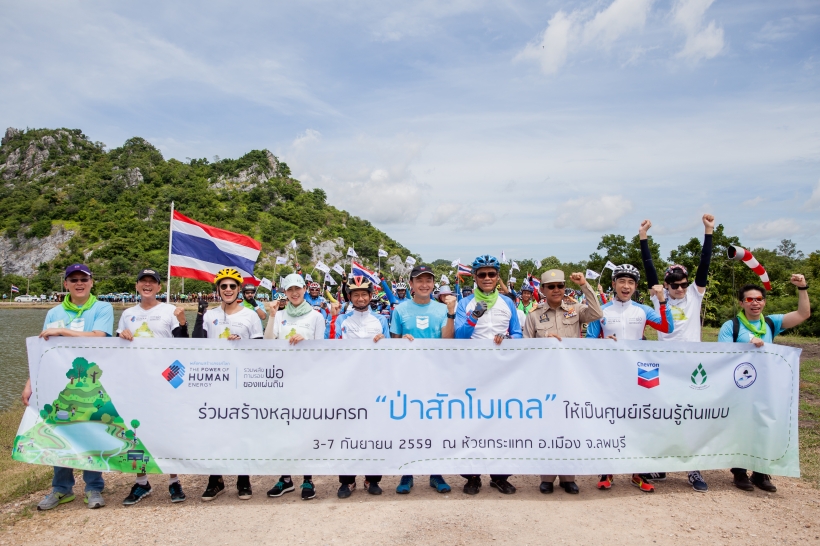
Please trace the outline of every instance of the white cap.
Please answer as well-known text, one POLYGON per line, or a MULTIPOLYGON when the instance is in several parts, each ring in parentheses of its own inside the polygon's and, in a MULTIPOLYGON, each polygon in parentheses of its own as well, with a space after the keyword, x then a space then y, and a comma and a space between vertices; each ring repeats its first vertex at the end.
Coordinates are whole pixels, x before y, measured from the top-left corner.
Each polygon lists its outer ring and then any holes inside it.
POLYGON ((304 288, 306 286, 304 278, 300 275, 296 273, 293 273, 286 276, 283 281, 281 286, 282 290, 286 290, 291 287, 296 286, 304 288))

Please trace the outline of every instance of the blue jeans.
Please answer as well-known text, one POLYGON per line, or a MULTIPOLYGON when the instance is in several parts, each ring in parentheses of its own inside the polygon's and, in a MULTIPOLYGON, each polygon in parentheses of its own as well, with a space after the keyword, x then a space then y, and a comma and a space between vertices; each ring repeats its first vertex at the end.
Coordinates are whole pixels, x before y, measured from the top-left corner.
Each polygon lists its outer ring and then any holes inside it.
MULTIPOLYGON (((68 494, 72 492, 75 482, 73 469, 61 467, 53 467, 54 473, 52 484, 53 490, 62 494, 68 494)), ((85 483, 85 492, 94 491, 102 492, 104 487, 104 482, 102 472, 83 470, 83 479, 85 483)))

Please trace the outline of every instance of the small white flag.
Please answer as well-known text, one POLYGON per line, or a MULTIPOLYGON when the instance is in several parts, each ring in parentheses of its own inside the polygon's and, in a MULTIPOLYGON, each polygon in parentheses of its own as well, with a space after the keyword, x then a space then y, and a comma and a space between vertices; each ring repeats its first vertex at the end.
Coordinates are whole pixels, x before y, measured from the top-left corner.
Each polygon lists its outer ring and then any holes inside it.
POLYGON ((355 251, 352 247, 349 247, 347 252, 347 256, 350 257, 358 257, 358 256, 355 251))
POLYGON ((506 255, 505 257, 505 252, 502 250, 500 261, 502 264, 506 264, 507 262, 506 255))
POLYGON ((596 279, 600 277, 600 274, 596 272, 589 269, 587 269, 586 272, 585 277, 592 280, 596 279))
POLYGON ((449 281, 446 275, 442 274, 441 278, 440 279, 440 283, 443 285, 449 285, 449 281))
POLYGON ((452 262, 451 263, 451 267, 456 268, 460 263, 460 259, 457 259, 452 262))
POLYGON ((276 265, 283 265, 287 263, 287 258, 285 257, 277 257, 276 260, 276 265))
POLYGON ((273 286, 272 281, 266 278, 263 278, 260 283, 261 284, 259 285, 268 290, 272 290, 273 286))
POLYGON ((315 266, 316 269, 322 272, 327 274, 330 270, 330 267, 325 264, 321 261, 319 261, 315 266))
POLYGON ((341 266, 340 264, 335 264, 332 269, 339 274, 343 276, 345 275, 345 271, 341 266))
POLYGON ((381 257, 388 257, 388 252, 382 249, 379 249, 378 252, 378 256, 381 257))
POLYGON ((305 276, 305 280, 311 282, 313 282, 313 280, 310 274, 306 274, 305 276))
POLYGON ((513 270, 517 270, 520 271, 520 268, 518 264, 514 261, 512 261, 511 264, 511 271, 513 270))
POLYGON ((392 273, 395 269, 394 266, 391 266, 390 269, 392 273))
POLYGON ((410 256, 408 256, 405 262, 406 264, 411 265, 415 265, 416 261, 414 257, 410 256))
POLYGON ((537 260, 534 262, 536 269, 540 269, 542 266, 542 262, 539 260, 537 260))
POLYGON ((510 277, 509 279, 509 283, 511 284, 516 282, 517 279, 514 277, 510 277))
POLYGON ((325 282, 333 286, 337 285, 336 281, 333 278, 329 273, 325 273, 325 277, 324 278, 325 282))
POLYGON ((298 247, 298 246, 295 240, 295 239, 289 243, 290 247, 294 249, 295 251, 298 247))
POLYGON ((284 277, 281 277, 280 275, 279 283, 279 287, 283 286, 284 282, 284 277))
POLYGON ((610 261, 607 261, 605 266, 604 267, 613 271, 615 271, 616 267, 617 266, 610 261))

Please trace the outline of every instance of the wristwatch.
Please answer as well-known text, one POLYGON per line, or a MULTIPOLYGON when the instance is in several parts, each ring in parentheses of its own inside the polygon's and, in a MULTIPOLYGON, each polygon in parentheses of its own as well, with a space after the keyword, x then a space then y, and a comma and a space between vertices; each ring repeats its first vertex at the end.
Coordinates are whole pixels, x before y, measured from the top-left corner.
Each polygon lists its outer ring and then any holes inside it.
POLYGON ((457 315, 448 313, 446 315, 447 319, 455 319, 457 315))
POLYGON ((804 287, 797 287, 798 290, 807 290, 809 287, 807 283, 804 287))
POLYGON ((663 301, 659 300, 659 305, 666 305, 667 303, 667 301, 665 300, 663 301))

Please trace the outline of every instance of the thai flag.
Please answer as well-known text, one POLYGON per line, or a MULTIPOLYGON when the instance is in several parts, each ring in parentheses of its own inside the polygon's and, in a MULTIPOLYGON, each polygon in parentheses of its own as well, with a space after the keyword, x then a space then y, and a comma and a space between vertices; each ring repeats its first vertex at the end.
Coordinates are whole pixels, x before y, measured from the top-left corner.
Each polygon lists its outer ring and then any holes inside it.
POLYGON ((362 276, 366 278, 371 281, 374 285, 379 286, 381 281, 375 273, 367 269, 363 266, 355 261, 351 261, 351 267, 353 276, 362 276))
POLYGON ((14 293, 19 293, 19 288, 14 285, 11 285, 11 292, 14 293))
POLYGON ((170 275, 213 282, 215 274, 223 268, 230 267, 237 269, 243 277, 245 282, 257 285, 261 282, 253 276, 255 263, 261 250, 261 243, 250 237, 200 223, 174 211, 171 226, 172 237, 170 261, 170 275))
POLYGON ((540 281, 534 277, 530 279, 530 283, 535 290, 539 290, 540 288, 540 281))
POLYGON ((458 270, 457 275, 460 276, 470 276, 472 275, 472 271, 470 267, 459 263, 458 266, 458 270))

